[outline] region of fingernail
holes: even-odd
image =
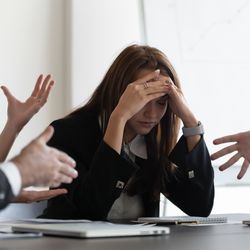
[[[78,172],[73,168],[71,168],[71,171],[76,178],[78,176]]]
[[[68,184],[72,182],[73,180],[74,179],[70,178],[66,180],[65,183],[69,183]]]
[[[160,69],[156,69],[155,72],[156,73],[160,73]]]

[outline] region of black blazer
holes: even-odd
[[[68,194],[59,196],[48,201],[48,206],[40,217],[47,218],[78,219],[105,220],[110,209],[115,201],[120,195],[123,189],[123,182],[125,186],[128,181],[138,170],[133,163],[123,157],[107,145],[103,140],[103,135],[100,129],[97,114],[85,111],[80,114],[76,114],[66,118],[55,121],[52,124],[55,130],[53,137],[49,142],[50,145],[66,152],[76,160],[76,165],[79,175],[71,184],[61,185],[68,190]],[[200,141],[192,151],[188,153],[185,138],[182,137],[173,150],[169,159],[179,167],[179,174],[177,179],[166,180],[166,190],[160,190],[164,193],[168,193],[168,199],[170,200],[183,211],[189,215],[198,216],[208,216],[212,209],[214,196],[213,171],[211,164],[210,157],[203,138]],[[142,196],[144,207],[144,216],[159,216],[159,201],[152,200],[145,192]],[[147,164],[147,160],[139,159],[138,162],[139,167],[143,167],[143,164]],[[188,178],[190,170],[194,174],[194,178]]]
[[[13,196],[12,190],[9,182],[6,176],[3,171],[0,170],[0,209],[2,209],[6,207],[10,200]]]

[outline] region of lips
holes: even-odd
[[[148,127],[152,127],[156,125],[157,123],[158,122],[150,121],[151,122],[147,121],[140,121],[139,123],[144,126]]]

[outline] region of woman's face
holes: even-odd
[[[141,135],[145,135],[149,133],[156,125],[158,125],[165,113],[167,109],[168,103],[168,97],[166,94],[165,96],[155,99],[149,102],[137,113],[129,120],[128,121],[126,125],[126,133],[128,133],[130,138],[132,137],[132,138],[139,134]],[[151,70],[141,70],[137,75],[136,79],[142,78],[143,77],[153,71]],[[164,77],[166,76],[162,76],[160,77]]]

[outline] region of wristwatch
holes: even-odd
[[[199,121],[197,126],[195,127],[189,128],[183,127],[182,130],[183,134],[185,137],[197,135],[201,135],[204,134],[204,129],[202,123]]]

